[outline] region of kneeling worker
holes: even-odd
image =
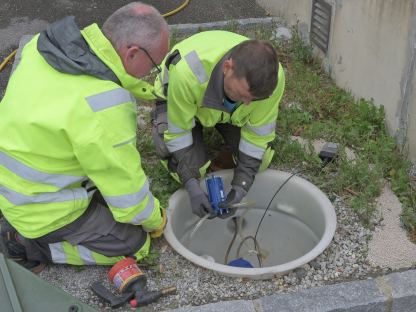
[[[271,161],[274,152],[269,145],[275,137],[275,127],[278,114],[278,106],[284,90],[284,71],[280,64],[275,50],[270,43],[250,39],[234,33],[223,31],[209,31],[196,34],[177,44],[167,56],[162,64],[162,72],[155,81],[155,91],[160,99],[156,103],[156,107],[153,116],[153,138],[157,153],[173,176],[184,185],[189,194],[193,213],[201,217],[207,214],[212,214],[212,208],[205,193],[200,188],[198,179],[203,176],[210,165],[202,139],[202,131],[204,127],[215,127],[220,133],[236,161],[231,189],[223,206],[239,203],[249,190],[258,172],[267,168]],[[231,209],[230,214],[221,216],[226,217],[234,213],[236,209]]]
[[[134,1],[115,12],[105,21],[102,32],[95,23],[80,31],[71,16],[52,24],[25,45],[20,62],[13,73],[0,106],[0,208],[4,218],[1,223],[1,240],[4,253],[33,272],[39,272],[47,262],[75,264],[113,264],[127,256],[135,256],[138,261],[148,253],[151,236],[161,235],[165,222],[158,201],[149,190],[149,182],[141,166],[140,155],[136,148],[136,98],[154,98],[151,86],[139,79],[147,75],[156,64],[161,62],[169,50],[169,31],[166,22],[155,8]]]

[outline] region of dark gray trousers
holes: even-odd
[[[109,257],[114,256],[125,256],[134,255],[144,244],[148,234],[143,230],[141,226],[116,222],[99,191],[97,190],[94,195],[89,206],[83,215],[71,223],[61,228],[41,237],[34,239],[29,239],[25,238],[23,242],[26,250],[28,260],[34,260],[44,262],[51,262],[52,260],[49,244],[67,241],[73,245],[81,245],[95,252]]]
[[[167,118],[167,105],[165,101],[156,102],[156,106],[152,114],[152,136],[156,151],[159,157],[168,161],[169,170],[177,173],[179,165],[169,152],[164,142],[163,135],[164,131],[168,129]],[[203,141],[203,126],[197,121],[192,131],[193,141],[193,145],[187,149],[187,154],[190,155],[186,161],[186,165],[196,172],[209,160],[205,149],[205,145]],[[220,133],[225,143],[226,147],[230,149],[234,156],[237,156],[239,152],[239,145],[241,133],[241,128],[228,123],[220,123],[215,125],[216,130]]]

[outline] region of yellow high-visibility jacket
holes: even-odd
[[[166,57],[161,66],[163,70],[160,76],[155,80],[155,92],[161,98],[166,99],[167,105],[168,128],[164,134],[164,140],[170,153],[174,153],[185,149],[193,144],[192,130],[197,120],[203,127],[212,127],[219,123],[229,123],[241,128],[241,138],[239,144],[239,151],[252,158],[262,162],[260,171],[268,167],[274,152],[268,144],[275,138],[275,128],[279,105],[284,90],[285,80],[283,68],[279,63],[277,86],[271,96],[265,99],[254,101],[246,105],[240,105],[231,113],[223,106],[223,73],[220,64],[233,48],[249,38],[235,33],[224,31],[208,31],[196,34],[180,42],[171,49],[171,53]],[[182,179],[190,174],[184,173],[179,173]]]
[[[85,65],[86,72],[67,72],[63,64],[66,56],[57,56],[41,44],[38,34],[23,48],[21,60],[11,77],[4,97],[0,104],[0,209],[9,222],[26,238],[37,238],[69,224],[84,213],[92,197],[91,185],[97,187],[106,201],[116,221],[144,226],[149,229],[157,228],[162,221],[158,200],[154,197],[149,189],[149,182],[142,168],[140,155],[136,148],[136,98],[152,98],[152,90],[150,85],[127,74],[117,53],[95,23],[80,31],[78,42],[68,44],[68,50],[62,52],[81,58],[78,64]],[[88,52],[101,65],[107,68],[109,76],[114,76],[114,81],[94,76],[94,66],[81,62]],[[62,36],[58,33],[55,38],[58,42],[70,34],[71,20],[66,20],[70,25],[62,28]],[[49,54],[55,65],[50,65],[43,55]]]

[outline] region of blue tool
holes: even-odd
[[[225,201],[226,197],[224,193],[224,187],[223,178],[220,176],[218,176],[213,175],[206,178],[205,181],[208,194],[208,198],[216,216],[220,215],[227,214],[229,213],[229,209],[225,208],[220,208],[219,205],[220,203]]]

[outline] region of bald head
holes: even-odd
[[[122,7],[113,13],[104,23],[102,29],[104,34],[111,42],[116,49],[133,44],[137,44],[146,49],[152,50],[158,46],[164,38],[164,35],[169,32],[167,23],[161,15],[154,7],[138,2],[132,2]]]
[[[167,23],[158,11],[154,7],[138,2],[132,2],[122,7],[113,13],[105,22],[102,28],[103,33],[110,41],[116,50],[120,57],[127,73],[137,78],[141,78],[149,74],[152,68],[163,60],[169,49],[169,29]]]

